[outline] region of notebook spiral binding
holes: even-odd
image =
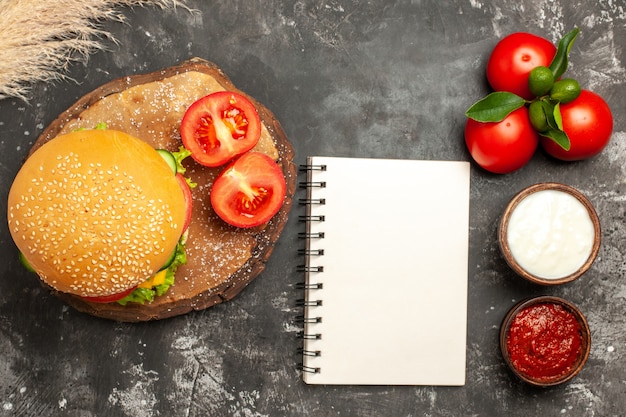
[[[326,165],[320,165],[304,164],[299,167],[300,172],[319,171],[326,171],[327,167]]]
[[[312,289],[321,289],[323,288],[323,284],[321,283],[317,283],[309,284],[302,282],[301,283],[297,283],[295,286],[296,289],[303,289],[307,290]]]
[[[298,348],[298,353],[306,356],[310,356],[314,357],[321,356],[321,351],[317,350],[312,351],[310,350],[306,350],[302,348]]]
[[[297,299],[296,304],[305,310],[305,314],[296,317],[296,322],[301,323],[305,329],[297,335],[306,342],[321,339],[323,335],[308,330],[308,325],[314,325],[322,322],[322,317],[311,314],[315,308],[322,305],[321,294],[317,294],[318,290],[323,290],[323,282],[311,282],[312,274],[324,272],[323,265],[312,265],[313,260],[320,261],[319,257],[324,255],[324,249],[311,249],[310,244],[311,240],[324,239],[325,235],[322,231],[311,232],[312,223],[320,224],[326,220],[324,215],[311,215],[311,206],[324,206],[326,202],[324,198],[311,198],[311,189],[326,188],[326,181],[312,181],[311,177],[312,171],[326,171],[326,165],[302,165],[299,170],[307,175],[306,181],[300,182],[299,187],[306,190],[306,197],[299,199],[299,203],[306,207],[306,214],[299,216],[299,221],[306,224],[306,231],[298,234],[299,238],[305,240],[305,248],[298,249],[298,255],[303,256],[306,263],[297,266],[297,271],[305,273],[305,280],[295,285],[296,289],[304,290],[305,298]],[[322,355],[321,350],[315,350],[300,348],[298,352],[303,357],[318,357]],[[318,367],[308,366],[302,363],[297,368],[303,372],[310,373],[318,373],[322,370]]]

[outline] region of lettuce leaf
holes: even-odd
[[[196,187],[197,183],[193,182],[189,177],[184,176],[186,172],[186,168],[182,165],[182,161],[188,157],[191,156],[191,152],[183,146],[179,146],[179,151],[175,152],[170,152],[174,157],[176,162],[177,168],[177,173],[182,174],[191,190]]]
[[[156,296],[161,296],[166,293],[170,286],[174,284],[176,270],[181,265],[185,264],[187,261],[185,247],[186,234],[178,241],[174,260],[167,269],[165,281],[164,283],[149,289],[147,288],[137,288],[127,296],[117,301],[120,305],[125,305],[130,302],[143,304],[147,302],[150,303],[154,300]]]

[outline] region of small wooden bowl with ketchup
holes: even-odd
[[[513,373],[523,381],[533,386],[548,387],[564,383],[575,377],[585,365],[589,355],[591,343],[590,329],[583,313],[571,303],[561,298],[552,296],[539,296],[519,302],[506,315],[502,323],[500,333],[500,347],[504,360]]]
[[[578,190],[568,185],[550,182],[535,184],[524,189],[514,196],[505,209],[498,228],[498,240],[501,251],[508,265],[520,276],[533,283],[547,286],[565,284],[577,279],[587,272],[597,257],[601,242],[601,228],[599,218],[590,200]]]

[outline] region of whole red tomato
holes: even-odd
[[[572,161],[586,159],[594,156],[601,152],[609,142],[613,128],[613,118],[610,108],[602,97],[588,90],[582,90],[578,98],[569,103],[560,105],[563,129],[570,141],[570,147],[567,151],[550,139],[542,136],[541,143],[544,150],[550,155],[561,160]]]
[[[544,38],[528,33],[519,32],[508,35],[496,45],[489,58],[487,65],[487,78],[492,88],[496,91],[506,91],[511,92],[527,100],[534,98],[528,87],[528,76],[531,70],[538,66],[549,66],[556,53],[556,48],[551,42]]]
[[[538,135],[530,123],[527,108],[523,107],[508,115],[502,122],[479,122],[468,118],[465,129],[465,139],[467,147],[473,159],[484,169],[494,173],[501,174],[509,173],[521,168],[531,159],[539,143]]]

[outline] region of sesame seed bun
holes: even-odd
[[[119,293],[133,287],[149,278],[163,266],[175,249],[182,232],[185,214],[185,205],[183,193],[173,173],[160,155],[148,144],[123,132],[108,130],[83,130],[59,136],[41,147],[29,157],[15,178],[8,197],[8,224],[13,239],[25,258],[46,284],[59,291],[80,296],[105,296]]]
[[[153,148],[177,151],[182,144],[179,132],[180,122],[185,111],[196,100],[215,91],[235,91],[247,97],[256,107],[262,122],[261,138],[253,151],[262,152],[274,159],[283,172],[288,187],[283,207],[267,224],[251,229],[240,229],[226,224],[215,213],[210,204],[210,192],[213,182],[222,168],[208,168],[199,165],[189,157],[183,163],[187,170],[186,175],[199,185],[192,190],[193,209],[186,247],[187,263],[177,269],[174,283],[165,294],[146,304],[129,303],[124,306],[114,303],[94,303],[72,294],[52,289],[51,293],[77,310],[98,317],[127,322],[158,320],[204,309],[233,299],[257,277],[262,273],[287,221],[295,191],[297,174],[293,161],[294,151],[279,122],[268,108],[244,92],[238,89],[216,64],[199,58],[194,58],[179,64],[150,73],[133,75],[113,80],[86,94],[61,114],[42,132],[31,149],[31,155],[57,136],[69,133],[79,128],[91,127],[104,122],[109,128],[124,132],[145,142]]]

